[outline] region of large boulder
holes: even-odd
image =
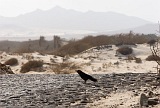
[[[13,74],[15,73],[11,70],[10,66],[8,66],[4,64],[0,63],[0,74]]]

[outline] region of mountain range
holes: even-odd
[[[18,17],[0,17],[0,29],[1,37],[6,36],[29,36],[50,35],[58,34],[62,35],[69,34],[74,34],[99,33],[103,32],[108,33],[115,31],[115,33],[122,31],[127,31],[131,30],[146,33],[152,31],[144,28],[149,28],[154,25],[154,23],[137,17],[131,16],[127,16],[127,15],[114,12],[93,12],[95,11],[80,12],[75,10],[69,9],[65,9],[58,6],[57,6],[53,8],[52,9],[43,11],[43,10],[38,9],[32,12],[17,16]]]

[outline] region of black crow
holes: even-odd
[[[85,73],[80,70],[76,70],[76,71],[85,82],[85,84],[88,79],[92,81],[97,82],[97,79],[96,79],[89,75]]]

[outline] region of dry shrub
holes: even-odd
[[[135,58],[135,62],[138,63],[142,63],[142,62],[141,58]]]
[[[117,48],[117,52],[118,52],[123,55],[125,55],[132,54],[133,50],[132,48],[125,46],[123,47],[122,47],[118,49]]]
[[[18,64],[18,60],[16,58],[12,58],[8,60],[3,64],[13,66]]]
[[[127,60],[135,60],[135,57],[131,55],[130,54],[127,58]]]
[[[57,51],[53,54],[61,56],[69,55],[73,55],[81,52],[90,48],[91,46],[89,44],[85,43],[76,42],[72,42],[64,46],[57,50]]]
[[[160,57],[156,55],[150,55],[145,59],[148,61],[160,61]]]
[[[24,53],[33,53],[34,51],[26,49],[28,48],[23,47],[18,49],[14,52],[21,54]]]
[[[157,41],[154,39],[150,40],[147,42],[147,44],[152,45],[154,45]]]
[[[150,40],[152,39],[156,39],[157,38],[156,36],[151,34],[147,35],[141,34],[136,34],[132,32],[131,32],[127,34],[119,34],[110,36],[106,35],[91,36],[87,36],[82,39],[75,41],[76,40],[72,41],[71,41],[67,44],[63,46],[59,49],[54,52],[54,53],[52,54],[61,56],[70,55],[74,55],[84,51],[92,47],[94,47],[104,45],[133,45],[146,43]]]
[[[35,61],[29,61],[22,66],[20,72],[23,73],[29,72],[30,70],[34,68],[38,68],[43,66],[43,62],[41,61],[37,61],[33,60]]]
[[[85,63],[86,66],[91,66],[91,62],[87,62],[89,63]]]
[[[54,74],[68,74],[73,73],[73,70],[75,70],[79,68],[80,67],[75,64],[76,63],[68,62],[64,62],[62,63],[61,63],[53,65],[51,69],[56,73]]]

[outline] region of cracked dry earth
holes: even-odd
[[[110,95],[109,94],[117,91],[118,90],[137,91],[141,91],[142,86],[147,88],[155,86],[155,75],[157,74],[134,73],[127,73],[123,74],[94,74],[93,76],[99,80],[95,83],[88,80],[87,84],[84,84],[82,79],[76,74],[63,74],[59,75],[51,74],[38,74],[23,74],[5,75],[1,75],[0,78],[0,108],[63,108],[67,107],[72,108],[86,108],[88,103],[92,103],[101,99],[101,98],[105,98]],[[138,108],[137,104],[138,104],[138,101],[136,105],[132,105],[133,108]]]

